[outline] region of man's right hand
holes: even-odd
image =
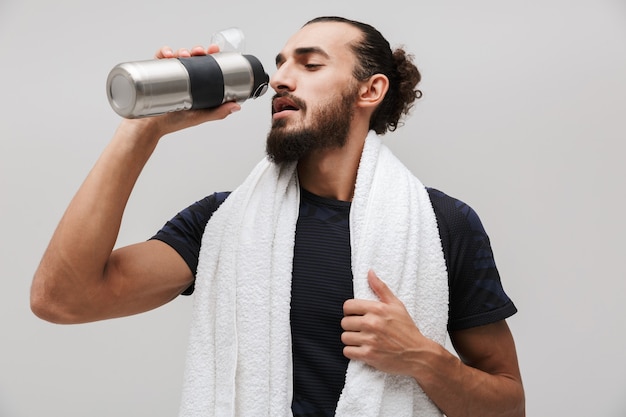
[[[129,125],[152,132],[154,136],[161,137],[170,133],[210,121],[223,119],[229,115],[240,110],[241,106],[235,102],[227,102],[213,109],[190,110],[170,112],[162,115],[135,119],[126,119],[122,121],[122,125]],[[184,57],[200,56],[219,52],[219,46],[212,44],[206,50],[201,46],[197,46],[190,49],[183,48],[176,51],[167,46],[161,47],[156,53],[154,59],[168,59]]]
[[[31,290],[31,307],[34,313],[45,320],[60,323],[79,323],[135,314],[155,308],[173,299],[193,282],[193,273],[174,249],[159,241],[150,240],[114,250],[124,210],[136,180],[163,135],[208,121],[222,119],[240,108],[239,104],[230,102],[213,109],[179,111],[157,116],[123,120],[112,139],[75,195],[58,225],[33,279]],[[205,50],[199,47],[174,51],[167,47],[160,48],[155,58],[164,59],[218,52],[216,45]]]

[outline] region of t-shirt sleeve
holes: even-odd
[[[504,290],[494,257],[489,238],[477,213],[468,205],[435,189],[429,188],[429,193],[437,219],[449,277],[449,330],[460,330],[493,323],[507,318],[518,312],[515,306]]]
[[[187,264],[195,276],[197,271],[198,261],[201,243],[204,230],[208,221],[216,210],[229,194],[225,191],[220,193],[215,193],[196,202],[180,212],[163,226],[151,239],[160,240],[167,244],[177,251]],[[185,295],[193,294],[194,286],[193,284],[181,294]]]

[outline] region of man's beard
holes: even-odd
[[[313,115],[311,125],[289,130],[287,126],[289,122],[285,119],[279,119],[273,122],[272,128],[268,134],[266,145],[266,152],[270,160],[278,164],[298,161],[312,151],[317,150],[340,148],[346,144],[347,138],[354,112],[354,105],[357,95],[357,90],[353,87],[343,94],[340,99],[320,106]],[[306,107],[302,106],[300,112]]]

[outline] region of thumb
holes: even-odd
[[[377,295],[381,302],[386,303],[390,303],[395,301],[398,299],[395,295],[383,280],[382,281],[374,271],[370,269],[368,272],[368,282],[373,292]]]

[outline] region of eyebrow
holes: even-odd
[[[301,47],[294,50],[294,55],[299,56],[311,54],[318,54],[326,58],[331,58],[322,48],[318,47]],[[278,65],[284,62],[286,59],[282,53],[279,53],[276,57],[276,64]]]

